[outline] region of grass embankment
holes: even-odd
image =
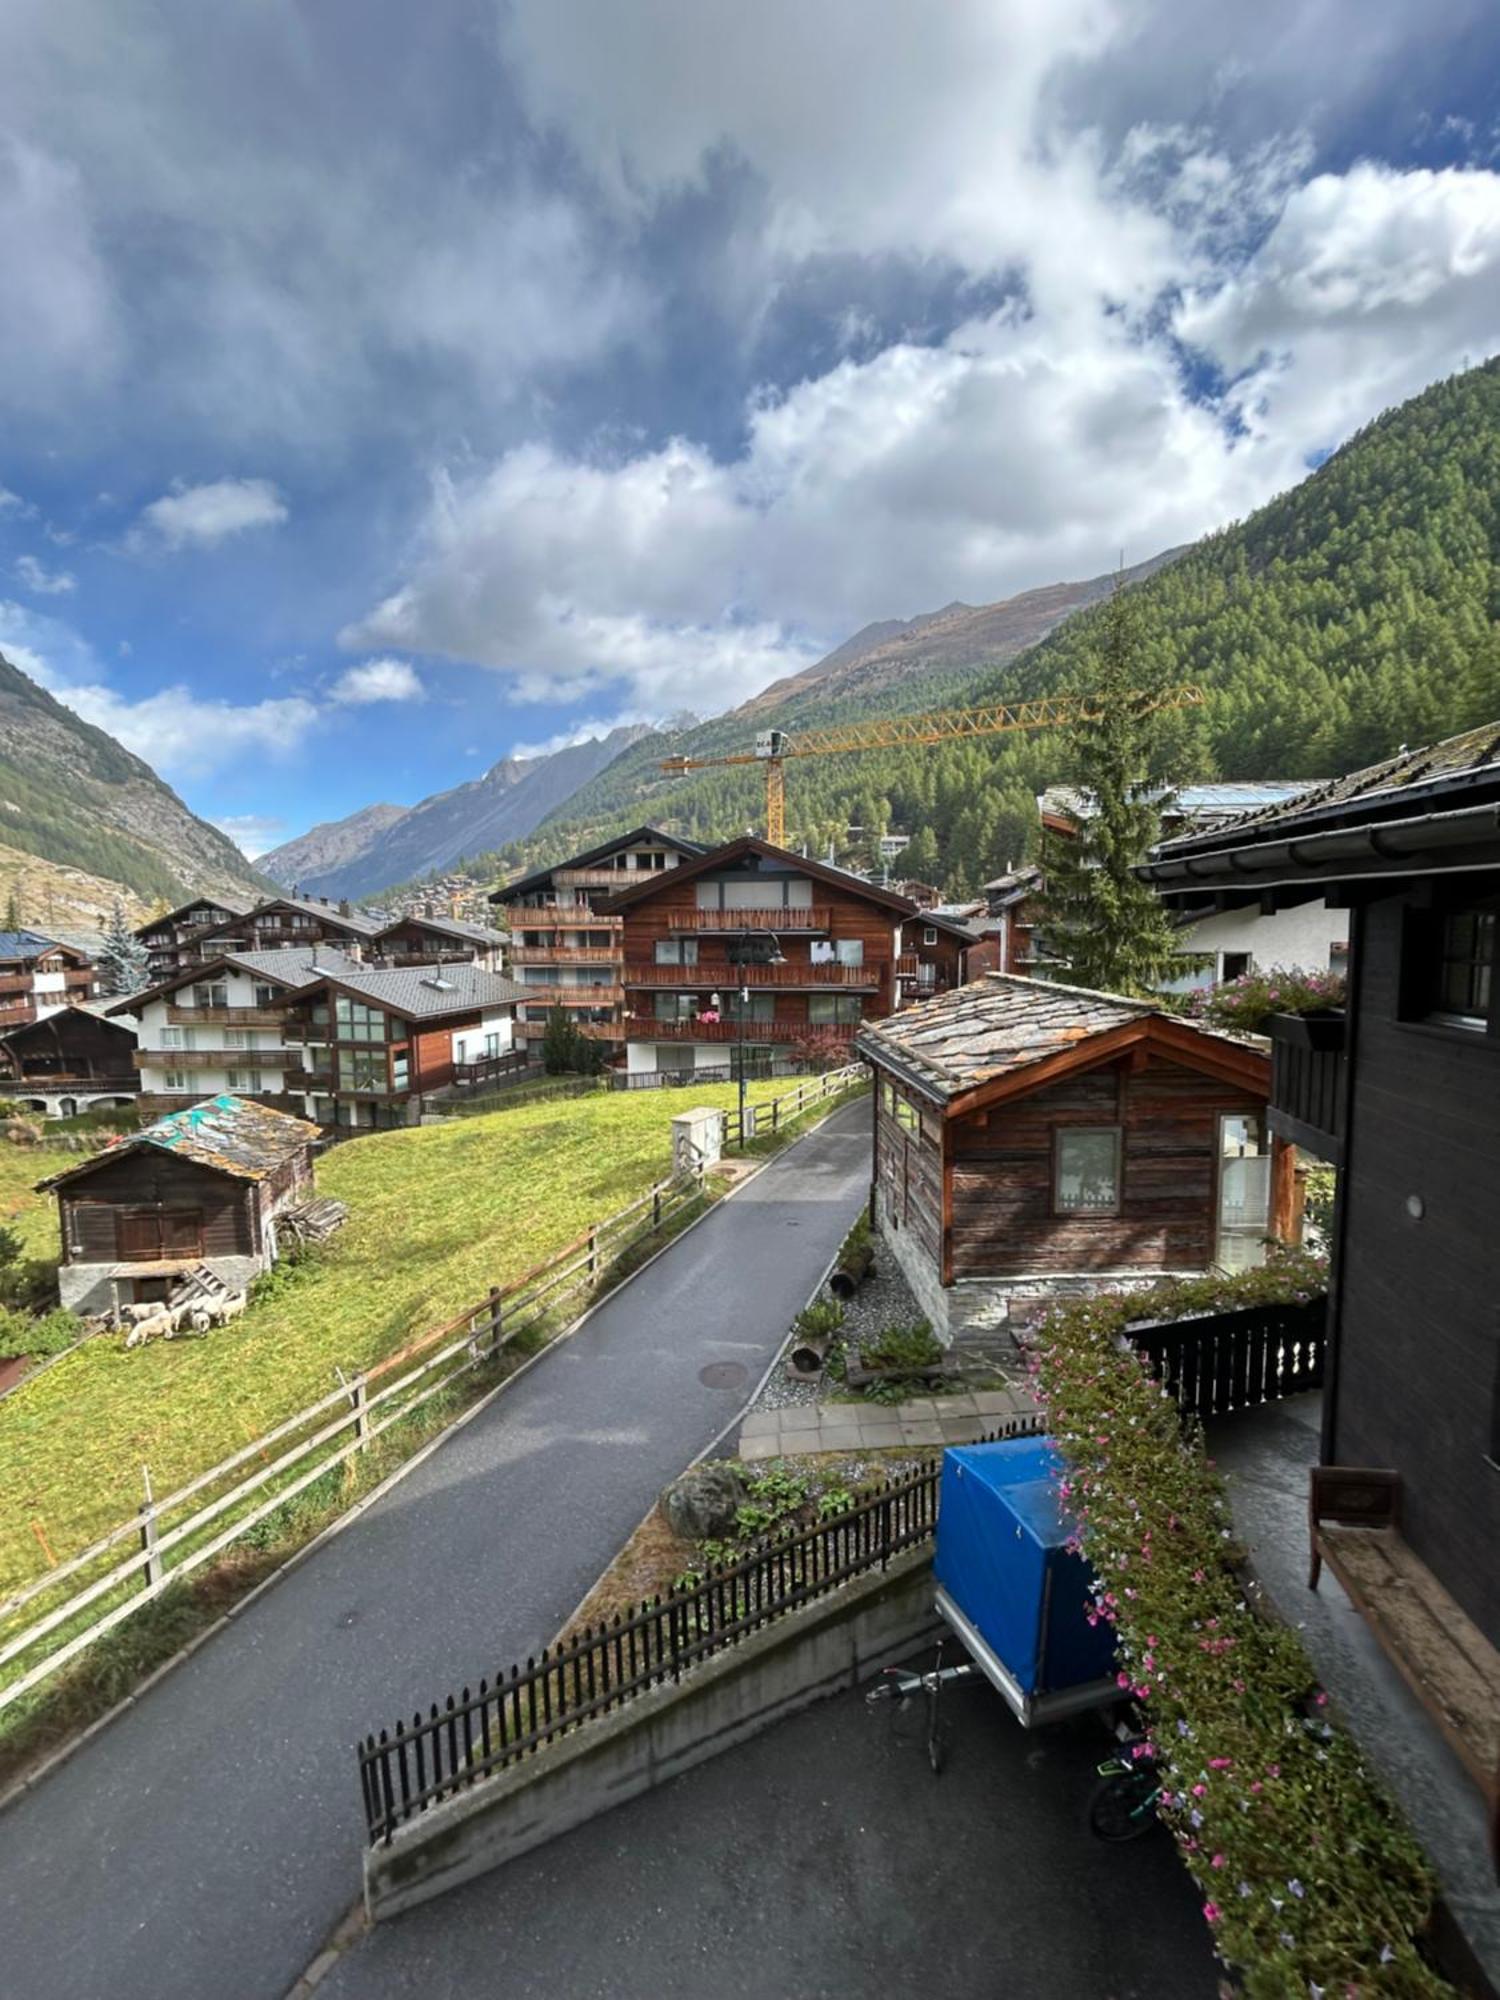
[[[364,1138],[334,1150],[319,1164],[319,1190],[349,1203],[350,1220],[324,1253],[221,1334],[127,1351],[116,1336],[94,1339],[0,1403],[0,1590],[26,1582],[46,1568],[40,1535],[61,1561],[133,1511],[141,1498],[141,1466],[148,1465],[158,1495],[178,1486],[336,1386],[334,1367],[357,1371],[482,1298],[488,1287],[512,1279],[632,1199],[669,1170],[670,1117],[690,1104],[732,1102],[732,1088],[721,1085],[535,1103],[454,1124]],[[29,1194],[30,1183],[78,1156],[0,1148],[0,1203],[27,1237],[28,1254],[56,1254],[51,1202]],[[751,1086],[757,1100],[787,1089],[779,1080]]]

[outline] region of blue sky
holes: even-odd
[[[381,798],[409,803],[510,753],[685,709],[711,714],[809,662],[863,623],[1101,571],[1245,515],[1384,407],[1494,349],[1500,322],[1500,21],[1482,0],[1274,0],[1209,9],[1186,0],[798,0],[428,0],[420,9],[383,0],[9,0],[0,31],[0,650],[146,757],[201,811],[255,850]]]

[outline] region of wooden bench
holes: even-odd
[[[1401,1537],[1401,1474],[1390,1469],[1320,1466],[1311,1469],[1309,1504],[1311,1552],[1309,1587],[1316,1588],[1325,1561],[1487,1800],[1492,1856],[1500,1879],[1500,1654]]]

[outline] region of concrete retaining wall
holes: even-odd
[[[695,1669],[678,1685],[665,1684],[423,1815],[365,1856],[365,1901],[372,1919],[387,1918],[483,1874],[720,1753],[824,1696],[864,1683],[889,1664],[907,1657],[940,1628],[933,1609],[930,1549],[922,1548],[897,1557],[890,1566],[794,1612]]]

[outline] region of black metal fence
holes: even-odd
[[[940,1460],[934,1460],[825,1522],[760,1544],[741,1561],[713,1568],[698,1582],[641,1605],[635,1613],[591,1628],[478,1686],[365,1739],[357,1752],[370,1843],[388,1841],[397,1827],[422,1811],[660,1684],[857,1575],[885,1568],[893,1556],[931,1537],[937,1516]],[[1006,1428],[1009,1435],[1036,1427],[1022,1420]]]
[[[1133,1347],[1147,1356],[1152,1369],[1184,1410],[1205,1420],[1323,1386],[1326,1342],[1326,1298],[1320,1295],[1302,1303],[1262,1305],[1195,1319],[1130,1326],[1124,1335]]]

